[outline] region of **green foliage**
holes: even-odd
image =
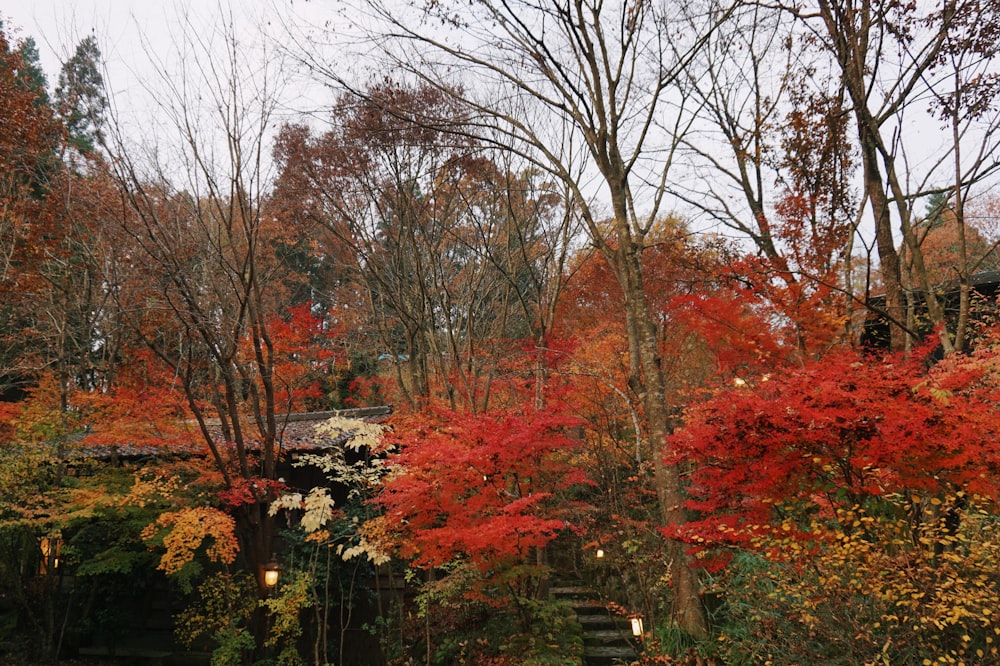
[[[108,103],[104,90],[104,83],[101,71],[102,56],[95,37],[89,35],[78,44],[72,57],[63,64],[55,92],[57,109],[67,129],[70,144],[82,154],[91,154],[102,139],[102,127]]]
[[[421,582],[412,569],[407,580],[420,589],[415,599],[417,612],[402,629],[409,643],[407,651],[412,654],[424,653],[429,639],[434,664],[479,664],[547,666],[571,666],[580,664],[583,653],[582,631],[568,602],[523,596],[513,597],[510,592],[497,594],[494,598],[470,597],[468,590],[477,588],[475,581],[482,576],[476,567],[453,563],[439,570],[440,575]]]
[[[639,612],[646,618],[668,617],[673,597],[673,591],[669,574],[671,561],[662,536],[655,528],[658,506],[644,491],[637,478],[619,485],[615,492],[623,494],[615,497],[610,509],[598,506],[594,520],[595,528],[590,534],[597,539],[586,545],[581,565],[584,579],[600,594],[602,599],[612,602],[623,609]],[[593,556],[598,544],[604,552],[604,557],[599,560]],[[665,627],[665,631],[678,629]]]
[[[211,666],[243,666],[246,662],[246,655],[253,652],[255,648],[255,642],[253,636],[246,628],[234,625],[230,625],[220,628],[213,636],[216,646],[212,653],[210,661]]]
[[[121,502],[130,488],[131,471],[108,466],[86,467],[89,474],[78,478],[59,473],[59,465],[50,458],[17,461],[0,456],[2,474],[20,475],[23,486],[18,492],[36,495],[11,508],[0,527],[0,595],[9,603],[2,612],[12,619],[12,630],[17,632],[18,642],[36,651],[24,658],[44,658],[46,651],[58,649],[60,643],[71,643],[81,636],[98,634],[109,638],[129,632],[135,625],[135,601],[162,579],[151,566],[154,562],[139,535],[143,527],[156,516],[155,506],[141,507]],[[40,538],[59,538],[58,563],[55,556],[43,557]],[[62,573],[73,574],[73,586],[65,585]]]
[[[266,647],[280,650],[278,663],[290,666],[298,666],[304,663],[296,648],[296,641],[302,634],[301,614],[314,603],[313,585],[314,581],[308,572],[298,571],[292,577],[290,581],[281,585],[277,593],[261,602],[267,613],[269,630],[265,643]]]
[[[136,576],[153,574],[151,567],[155,567],[155,559],[141,539],[141,531],[155,514],[151,511],[131,507],[117,508],[108,507],[97,510],[91,519],[66,531],[69,537],[64,555],[74,567],[75,576],[125,575],[134,580]]]
[[[243,644],[243,635],[258,604],[255,581],[245,573],[219,573],[205,579],[198,588],[197,599],[176,617],[176,635],[183,644],[190,646],[201,637],[210,636],[217,640],[220,655],[232,654],[233,646]]]
[[[524,600],[532,609],[529,626],[525,629],[521,627],[517,617],[509,611],[484,611],[482,622],[459,626],[439,638],[434,653],[434,663],[443,665],[492,663],[515,664],[522,666],[579,666],[582,662],[584,645],[581,630],[571,608],[564,603],[544,600]]]
[[[22,41],[17,49],[24,65],[17,73],[18,82],[24,89],[30,91],[36,95],[38,105],[42,106],[48,104],[47,79],[41,66],[39,52],[34,38],[29,36]]]
[[[948,192],[936,192],[929,197],[925,208],[924,217],[926,221],[932,228],[940,226],[943,222],[943,215],[950,205]]]
[[[143,599],[164,582],[163,576],[155,570],[155,558],[140,538],[141,529],[157,514],[152,507],[123,506],[110,502],[96,507],[90,515],[70,522],[62,531],[64,538],[61,567],[74,573],[76,585],[102,601],[92,608],[80,601],[79,615],[74,615],[70,628],[82,635],[99,635],[108,640],[127,635],[136,629],[141,615],[137,613]],[[82,487],[101,480],[111,488],[131,476],[119,469],[114,475],[109,471],[94,478],[83,479]],[[128,487],[119,487],[123,495]]]
[[[996,516],[975,506],[964,509],[960,526],[949,520],[945,505],[956,506],[954,497],[912,503],[915,498],[891,496],[883,502],[853,509],[839,517],[847,530],[819,521],[810,526],[815,541],[805,543],[799,538],[766,536],[759,545],[768,556],[740,553],[719,579],[726,603],[720,617],[719,649],[730,664],[770,663],[787,665],[806,663],[851,664],[991,663],[999,658],[996,640],[1000,633],[996,610],[1000,605],[1000,546]],[[911,520],[914,511],[924,514],[919,535],[915,540]]]
[[[502,652],[513,655],[523,655],[522,666],[579,666],[583,655],[584,645],[581,627],[569,602],[533,599],[521,599],[520,606],[522,611],[528,611],[529,622],[526,630],[515,633],[499,646]]]
[[[724,594],[725,603],[713,619],[719,630],[718,643],[721,653],[725,655],[727,664],[738,666],[765,663],[772,651],[767,641],[760,640],[762,627],[771,627],[781,621],[780,611],[769,604],[762,604],[761,601],[773,599],[782,576],[789,574],[788,567],[773,563],[756,554],[742,551],[734,555],[723,576],[716,580],[712,592]]]

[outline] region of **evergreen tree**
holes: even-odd
[[[49,102],[47,91],[47,79],[40,64],[40,58],[37,46],[32,37],[27,37],[18,44],[15,52],[20,57],[21,65],[15,73],[15,78],[22,89],[35,94],[36,106],[47,106]],[[9,47],[9,42],[5,41],[3,47],[6,52]]]
[[[68,131],[70,145],[84,155],[91,154],[103,140],[102,127],[108,103],[100,66],[102,58],[96,39],[91,35],[80,41],[72,57],[63,64],[55,91],[56,107]]]

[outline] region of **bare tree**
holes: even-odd
[[[469,217],[474,230],[474,247],[502,278],[516,304],[523,327],[518,337],[529,335],[534,344],[535,405],[540,408],[545,404],[548,372],[545,356],[555,323],[560,295],[569,277],[567,270],[570,253],[580,229],[578,215],[570,203],[573,198],[561,187],[543,178],[541,173],[531,169],[519,172],[513,167],[514,156],[506,151],[497,151],[495,161],[498,166],[484,184],[488,210],[495,211],[490,215]]]
[[[459,107],[451,96],[433,87],[381,81],[366,87],[360,96],[344,94],[335,105],[327,132],[315,134],[303,126],[285,126],[275,152],[282,170],[275,196],[290,219],[312,234],[317,226],[329,232],[321,237],[325,253],[341,256],[367,295],[369,314],[408,404],[421,407],[435,390],[454,407],[484,411],[490,402],[493,381],[509,351],[510,339],[537,338],[536,325],[548,331],[554,302],[547,290],[559,279],[568,248],[561,198],[531,173],[515,173],[515,166],[503,163],[504,153],[485,147],[466,134]]]
[[[107,133],[107,150],[120,195],[119,226],[106,278],[116,296],[126,324],[172,369],[182,386],[203,438],[227,489],[244,490],[247,501],[234,509],[241,554],[264,594],[263,566],[272,556],[273,520],[267,509],[274,498],[280,414],[288,409],[278,404],[274,385],[275,345],[267,324],[280,307],[281,265],[268,248],[269,220],[262,213],[262,204],[270,182],[267,168],[270,151],[267,141],[277,107],[281,62],[270,53],[250,58],[229,16],[224,28],[207,28],[188,19],[173,42],[179,57],[176,67],[147,50],[159,78],[146,84],[155,105],[155,125],[128,129],[114,112]]]
[[[970,236],[975,236],[975,230],[967,230],[966,205],[975,188],[997,168],[1000,145],[1000,113],[995,102],[1000,89],[1000,76],[994,63],[995,45],[1000,36],[1000,10],[993,4],[960,3],[956,7],[938,60],[929,72],[929,87],[933,96],[932,111],[946,125],[950,135],[950,164],[953,171],[947,194],[956,229],[958,261],[952,268],[959,284],[959,304],[957,317],[950,332],[954,336],[954,349],[961,350],[966,346],[971,300],[972,276],[989,253],[970,254]],[[918,242],[926,237],[926,231],[918,236]]]
[[[688,180],[672,184],[673,191],[693,207],[701,211],[712,221],[730,228],[747,238],[770,260],[787,271],[786,263],[772,223],[769,207],[776,179],[775,161],[778,148],[778,128],[787,103],[787,80],[785,75],[797,60],[796,53],[786,46],[793,30],[789,20],[783,20],[781,13],[755,3],[735,11],[725,30],[716,31],[686,69],[680,83],[686,95],[697,101],[696,120],[692,131],[683,137],[684,146],[692,161]],[[698,19],[695,15],[692,28],[696,27]]]
[[[876,0],[817,0],[815,7],[793,9],[829,51],[852,109],[863,174],[863,189],[872,217],[894,349],[904,347],[910,334],[905,326],[907,291],[916,289],[925,298],[930,320],[940,327],[942,344],[947,353],[960,347],[965,333],[957,334],[945,317],[944,302],[930,282],[920,246],[915,207],[921,198],[943,188],[937,183],[950,181],[949,169],[957,182],[944,188],[959,192],[981,181],[996,169],[995,124],[967,134],[956,130],[956,121],[963,125],[988,116],[983,103],[993,95],[992,86],[970,89],[977,73],[991,68],[993,50],[982,48],[996,36],[997,10],[994,4],[962,0],[946,0],[936,7]],[[951,140],[935,151],[925,134],[913,131],[906,121],[916,118],[928,119],[927,100],[934,99],[952,124]],[[913,282],[909,283],[894,235],[894,223],[898,226]],[[962,90],[969,90],[970,99],[961,99]],[[971,141],[973,146],[986,139],[971,151],[964,151]],[[963,156],[964,152],[974,153],[971,162]]]
[[[650,446],[659,453],[672,426],[674,407],[667,403],[656,318],[651,311],[644,277],[643,248],[664,204],[679,134],[688,121],[683,99],[667,97],[693,56],[731,9],[706,2],[696,31],[674,21],[680,4],[633,2],[604,3],[581,0],[563,3],[545,0],[512,2],[430,2],[417,15],[400,13],[398,6],[374,0],[366,6],[385,29],[372,35],[392,65],[460,98],[468,116],[466,123],[479,140],[513,151],[566,187],[587,231],[590,243],[606,256],[625,295],[624,313],[630,354],[630,385],[643,404]],[[681,542],[671,542],[675,598],[674,619],[683,630],[700,635],[707,631],[696,572],[688,565]],[[649,456],[656,462],[655,482],[666,525],[682,525],[686,520],[680,471],[656,455]],[[311,53],[301,55],[320,75],[348,84],[337,68]]]
[[[812,310],[831,287],[839,287],[845,258],[850,255],[856,205],[852,191],[853,160],[852,143],[845,140],[850,112],[845,110],[842,89],[815,84],[815,79],[827,84],[829,64],[808,39],[801,39],[800,28],[788,14],[759,4],[748,4],[734,12],[725,30],[716,31],[685,72],[681,84],[686,95],[697,101],[692,129],[684,138],[684,152],[690,164],[688,180],[672,184],[672,191],[711,221],[750,241],[761,257],[762,284],[784,286],[774,291],[795,330],[800,351],[806,354],[811,334],[796,311],[808,306]],[[850,298],[838,298],[839,304],[823,303],[825,309],[848,309]],[[820,342],[829,335],[818,334]]]

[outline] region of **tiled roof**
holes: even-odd
[[[384,406],[319,412],[299,413],[278,415],[278,438],[281,452],[303,452],[320,451],[342,445],[350,436],[333,438],[317,436],[315,429],[318,424],[333,417],[357,418],[369,421],[380,421],[393,412],[391,406]],[[78,457],[90,459],[106,459],[114,457],[137,458],[174,454],[187,455],[203,455],[208,452],[196,425],[192,421],[190,438],[176,439],[168,443],[156,443],[124,442],[113,445],[88,445],[85,437],[79,447],[73,447]],[[219,420],[210,420],[207,424],[217,440],[222,440]],[[259,443],[249,442],[249,449],[259,448]]]

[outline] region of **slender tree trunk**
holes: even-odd
[[[872,207],[875,226],[876,242],[885,294],[885,311],[889,316],[890,350],[902,350],[907,344],[907,331],[897,323],[906,320],[906,306],[903,292],[900,260],[893,236],[889,207],[878,166],[876,151],[867,132],[861,129],[862,139],[862,159],[866,194]]]
[[[624,290],[630,356],[633,360],[632,367],[639,374],[629,379],[644,405],[652,454],[656,490],[665,526],[682,526],[687,520],[681,476],[678,467],[664,463],[665,443],[671,429],[671,413],[666,401],[666,382],[663,371],[656,324],[650,311],[646,294],[641,260],[642,246],[634,240],[627,220],[624,193],[612,195],[618,203],[617,246],[615,253],[619,279]],[[674,596],[674,617],[680,629],[694,636],[705,636],[708,629],[700,594],[700,584],[696,571],[688,564],[684,544],[671,539],[668,543],[671,557],[671,574]]]
[[[661,367],[660,355],[653,323],[647,317],[635,323],[642,338],[637,341],[644,382],[643,404],[646,412],[655,473],[656,490],[664,521],[665,527],[682,526],[687,522],[687,515],[683,507],[684,495],[679,467],[664,463],[664,448],[667,437],[670,433],[670,411],[666,401],[665,383]],[[690,635],[701,636],[707,635],[707,623],[701,602],[700,585],[697,574],[687,561],[684,544],[670,539],[671,573],[674,595],[674,615],[679,627]]]

